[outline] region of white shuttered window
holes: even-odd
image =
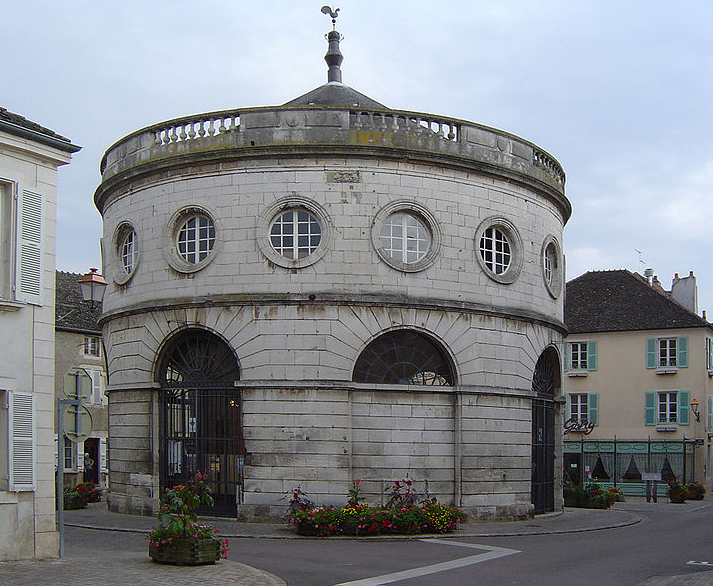
[[[18,190],[17,254],[16,275],[16,300],[22,301],[36,305],[42,305],[42,298],[43,252],[42,248],[43,238],[43,195],[37,191],[20,186]]]
[[[10,392],[9,411],[10,480],[9,487],[10,491],[29,491],[35,489],[35,446],[34,423],[34,396],[28,393]]]

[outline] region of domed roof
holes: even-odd
[[[307,105],[336,105],[352,107],[354,106],[372,109],[387,109],[387,107],[373,99],[342,83],[338,82],[328,82],[284,104],[284,106]]]
[[[336,20],[339,10],[332,11],[328,6],[323,6],[322,12],[332,17],[333,30],[326,35],[328,42],[328,51],[324,58],[328,65],[328,83],[318,87],[284,104],[284,106],[307,105],[317,105],[357,107],[373,109],[387,109],[387,107],[373,99],[342,83],[342,73],[340,67],[343,57],[340,51],[339,43],[342,39],[342,35],[336,31]]]

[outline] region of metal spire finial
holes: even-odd
[[[328,50],[325,59],[328,65],[328,82],[342,82],[342,75],[340,67],[343,57],[340,51],[339,44],[343,38],[341,34],[336,31],[336,18],[338,17],[339,7],[334,10],[326,5],[321,8],[322,13],[330,15],[332,19],[333,29],[326,35],[328,42]]]

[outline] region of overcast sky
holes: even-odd
[[[674,273],[697,275],[700,306],[713,318],[713,68],[713,2],[706,0],[666,2],[655,0],[488,0],[424,1],[341,0],[337,29],[343,34],[343,82],[390,107],[451,116],[502,129],[536,143],[558,159],[567,174],[566,193],[574,208],[564,236],[568,280],[588,270],[625,268],[640,272],[651,266],[668,290]],[[82,272],[99,263],[100,217],[92,201],[101,155],[115,141],[137,129],[166,119],[215,110],[280,104],[326,82],[325,34],[331,27],[330,19],[319,11],[324,2],[252,0],[68,0],[5,2],[2,8],[2,76],[0,106],[50,128],[83,147],[69,166],[60,168],[57,257],[58,269]]]

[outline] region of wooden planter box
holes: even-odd
[[[221,545],[217,539],[205,539],[175,538],[169,543],[156,546],[151,544],[149,547],[149,555],[154,562],[165,564],[182,565],[198,565],[213,564],[220,559]]]

